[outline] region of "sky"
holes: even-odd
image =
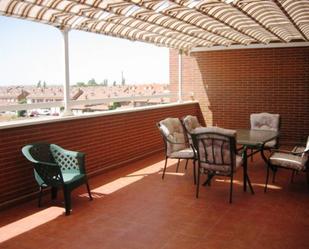
[[[155,45],[138,42],[134,42],[122,39],[80,31],[70,30],[69,36],[70,81],[72,85],[78,82],[86,82],[93,78],[99,83],[107,79],[110,85],[114,81],[121,82],[121,73],[123,73],[126,83],[169,83],[169,49],[155,46]],[[13,85],[35,85],[40,81],[44,81],[49,85],[59,85],[63,84],[65,80],[64,73],[64,54],[63,37],[61,33],[58,29],[48,25],[8,17],[0,16],[0,86]]]

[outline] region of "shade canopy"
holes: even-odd
[[[0,0],[0,14],[49,24],[64,29],[82,30],[136,41],[140,41],[162,46],[188,51],[198,48],[224,46],[262,44],[305,42],[309,42],[309,0],[224,0],[122,0]]]

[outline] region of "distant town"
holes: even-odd
[[[98,85],[93,78],[86,83],[80,82],[75,85],[70,87],[70,100],[96,100],[112,98],[119,98],[138,97],[140,98],[134,100],[112,101],[107,103],[75,105],[71,108],[73,113],[76,114],[91,112],[105,111],[122,108],[127,108],[151,105],[157,104],[170,103],[170,97],[155,97],[156,95],[169,94],[170,92],[168,84],[149,83],[145,84],[127,84],[123,81],[118,85],[114,82],[112,86],[108,86],[106,81]],[[63,100],[63,86],[50,86],[43,82],[39,81],[35,86],[0,86],[0,121],[6,121],[13,120],[17,118],[26,118],[51,115],[56,116],[60,115],[64,107],[38,108],[30,110],[16,111],[4,111],[2,107],[10,105],[42,103],[54,102]],[[140,97],[145,95],[145,99]]]

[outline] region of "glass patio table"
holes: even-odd
[[[236,141],[238,145],[242,145],[243,153],[243,160],[244,180],[243,178],[244,183],[243,188],[244,186],[244,191],[246,191],[247,185],[247,182],[252,192],[253,193],[254,193],[247,170],[247,163],[248,157],[252,157],[256,153],[260,152],[263,160],[267,163],[267,159],[264,153],[264,147],[265,143],[277,138],[279,136],[279,132],[273,131],[256,130],[246,129],[236,129],[237,134]],[[254,149],[254,151],[250,153],[248,153],[248,149]]]

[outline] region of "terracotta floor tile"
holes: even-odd
[[[85,188],[81,187],[72,193],[72,202],[73,210],[70,216],[64,216],[63,199],[61,193],[55,203],[51,202],[49,195],[44,196],[44,204],[42,208],[37,208],[37,200],[30,201],[16,206],[1,212],[0,227],[0,249],[31,249],[44,247],[46,249],[123,249],[169,249],[173,248],[200,249],[240,249],[245,248],[262,249],[305,249],[309,248],[309,193],[304,175],[296,175],[294,184],[290,184],[290,172],[278,171],[276,182],[272,183],[267,193],[263,192],[266,172],[264,164],[258,156],[254,161],[249,163],[249,173],[255,192],[255,196],[249,192],[243,192],[241,170],[236,173],[234,181],[233,203],[229,204],[228,200],[229,192],[229,181],[222,177],[214,178],[211,186],[201,187],[199,199],[195,198],[196,187],[193,182],[191,165],[185,170],[182,163],[178,174],[174,174],[176,166],[175,160],[170,160],[165,180],[161,179],[161,173],[164,163],[164,158],[162,154],[157,154],[90,179],[90,185],[95,199],[90,202],[85,194]],[[53,217],[49,210],[56,210],[57,214]]]

